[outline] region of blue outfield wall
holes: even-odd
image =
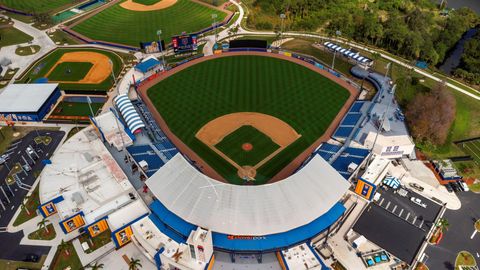
[[[233,252],[267,252],[280,250],[309,240],[324,231],[341,217],[346,209],[341,203],[336,203],[330,210],[310,223],[292,230],[282,233],[260,236],[233,236],[216,232],[212,232],[213,240],[213,246],[217,249]],[[196,230],[197,226],[189,223],[167,209],[160,201],[156,200],[150,206],[153,213],[150,218],[162,232],[173,239],[178,242],[184,242],[192,230]]]
[[[215,248],[228,251],[239,252],[265,252],[281,250],[309,240],[324,231],[342,216],[346,209],[341,203],[336,203],[330,210],[310,223],[292,230],[282,233],[274,234],[263,236],[253,237],[253,239],[234,239],[230,236],[225,234],[213,232],[213,242]]]

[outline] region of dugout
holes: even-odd
[[[0,94],[0,121],[22,121],[37,122],[42,121],[58,101],[62,94],[57,84],[42,83],[40,84],[9,84]]]

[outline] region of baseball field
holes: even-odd
[[[56,82],[60,83],[60,89],[67,91],[97,91],[104,92],[109,90],[113,85],[113,80],[111,76],[112,68],[115,75],[118,75],[121,70],[123,65],[122,60],[116,53],[104,50],[84,48],[78,49],[58,48],[52,52],[32,67],[28,71],[19,82],[32,82],[40,78],[48,78],[49,82]]]
[[[123,44],[134,46],[139,46],[139,42],[145,42],[159,40],[156,34],[159,29],[163,30],[162,37],[170,43],[170,37],[185,32],[194,32],[209,27],[213,22],[211,16],[214,12],[218,15],[217,22],[221,21],[226,17],[226,13],[212,7],[189,0],[169,0],[155,1],[159,4],[148,5],[153,1],[140,0],[126,0],[108,8],[89,18],[77,22],[70,26],[71,29],[91,39]]]
[[[282,58],[259,55],[237,55],[201,61],[169,75],[148,89],[146,93],[151,103],[156,109],[170,131],[222,177],[229,182],[237,184],[263,184],[276,175],[302,153],[318,141],[328,130],[332,132],[332,122],[339,121],[348,103],[354,100],[352,92],[308,67]]]
[[[70,6],[74,5],[79,2],[68,0],[53,0],[55,1],[49,0],[0,0],[0,4],[13,9],[26,12],[34,12],[38,13],[53,12],[68,8]]]

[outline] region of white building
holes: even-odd
[[[375,142],[376,132],[370,131],[367,136],[364,143],[364,146],[371,149],[374,144],[373,153],[380,156],[391,159],[400,158],[408,156],[414,155],[415,145],[411,137],[407,135],[385,135],[379,134]]]

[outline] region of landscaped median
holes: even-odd
[[[473,267],[477,266],[476,261],[473,255],[467,251],[461,251],[457,256],[455,263],[455,269],[468,269],[466,268],[460,268],[463,267]]]

